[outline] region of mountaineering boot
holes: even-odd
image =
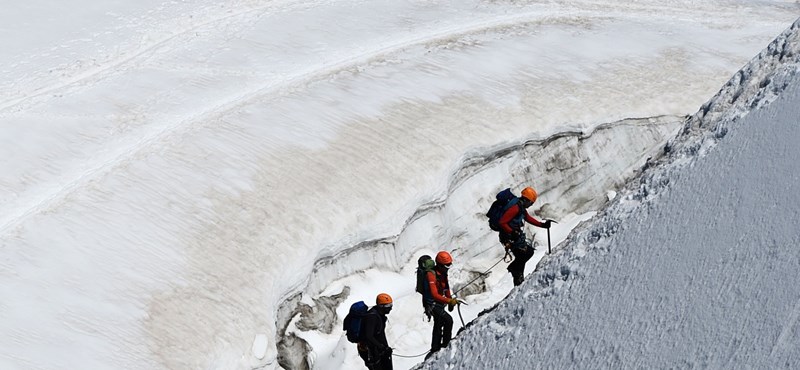
[[[425,357],[425,361],[426,360],[436,353],[437,352],[438,352],[438,350],[436,351],[430,350]]]
[[[518,286],[522,284],[524,281],[524,277],[522,273],[512,273],[513,281],[514,286]]]

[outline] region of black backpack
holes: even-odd
[[[508,208],[517,202],[510,202],[517,198],[512,192],[509,187],[496,194],[496,200],[492,204],[486,215],[488,218],[489,227],[495,231],[500,231],[501,229],[498,223],[499,220]]]
[[[367,315],[368,307],[363,301],[359,301],[352,304],[348,313],[344,319],[343,325],[343,329],[349,342],[356,343],[360,342],[361,332],[361,324],[363,317]]]

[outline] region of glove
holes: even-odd
[[[453,311],[454,307],[460,303],[456,298],[451,298],[448,303],[448,309],[451,313]]]
[[[551,222],[551,220],[547,220],[543,223],[542,227],[546,229],[552,228],[551,227],[552,220]]]

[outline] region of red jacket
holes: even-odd
[[[439,272],[435,267],[434,271],[427,271],[426,276],[432,297],[433,297],[434,301],[444,304],[448,304],[451,297],[447,275],[448,274]]]
[[[538,227],[543,227],[543,223],[530,215],[525,208],[517,204],[508,208],[498,221],[500,228],[506,233],[512,233],[515,229],[509,225],[515,218],[517,218],[519,213],[522,212],[524,220]]]

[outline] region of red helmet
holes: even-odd
[[[526,187],[526,188],[522,190],[521,195],[532,203],[534,203],[538,197],[537,193],[534,189],[530,187]]]
[[[391,307],[393,301],[391,296],[389,294],[385,293],[381,293],[377,295],[376,300],[376,304],[383,307]]]
[[[452,263],[452,258],[450,254],[448,252],[444,251],[440,251],[436,256],[435,260],[437,264],[442,265],[448,265]]]

